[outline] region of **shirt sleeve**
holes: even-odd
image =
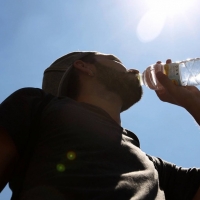
[[[40,104],[42,100],[45,96],[45,94],[41,89],[35,88],[24,88],[18,90],[12,94],[7,98],[0,104],[0,126],[2,126],[7,130],[9,134],[12,138],[18,150],[19,154],[22,154],[23,151],[29,136],[30,130],[30,124],[35,112],[37,112],[38,105]]]
[[[153,161],[154,165],[158,172],[159,176],[160,187],[164,190],[165,194],[167,200],[192,200],[200,185],[200,169],[196,168],[185,168],[179,167],[171,163],[165,161],[159,158],[153,157],[148,155],[149,159]]]

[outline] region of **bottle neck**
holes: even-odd
[[[138,79],[140,83],[141,86],[145,85],[144,82],[144,77],[142,73],[139,73],[138,75]]]

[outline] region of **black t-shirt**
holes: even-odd
[[[109,199],[136,199],[140,200],[145,199],[151,200],[158,199],[192,199],[200,184],[200,169],[185,169],[166,162],[158,158],[146,155],[139,147],[139,140],[135,134],[121,127],[102,109],[88,104],[76,102],[71,99],[66,97],[60,98],[54,97],[44,109],[40,117],[40,125],[38,129],[38,140],[29,164],[20,194],[21,200],[49,199],[47,200],[82,199],[104,200]],[[31,124],[46,96],[42,90],[33,88],[25,88],[15,92],[4,101],[0,107],[0,125],[6,128],[13,139],[21,156],[23,154],[30,139],[30,135],[35,133],[30,130]],[[15,184],[11,184],[11,189],[15,190]]]

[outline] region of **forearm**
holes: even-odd
[[[200,126],[200,102],[196,102],[198,103],[193,103],[195,104],[185,108],[193,117]]]

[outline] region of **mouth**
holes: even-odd
[[[138,70],[128,70],[124,75],[126,74],[126,79],[127,77],[130,81],[131,80],[136,83],[140,86],[144,85],[142,83],[141,77],[142,79],[141,75]]]
[[[139,73],[137,74],[136,75],[136,76],[139,82],[140,86],[144,85],[143,84],[142,78],[140,73]]]

